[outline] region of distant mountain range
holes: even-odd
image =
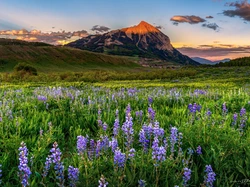
[[[174,63],[178,65],[199,65],[199,63],[186,56],[182,54],[171,45],[169,37],[164,34],[158,29],[144,21],[141,21],[138,25],[131,27],[115,30],[109,32],[101,35],[91,35],[66,45],[68,46],[85,50],[102,53],[115,55],[128,56],[133,56],[145,59],[151,59],[160,60],[166,62]]]
[[[229,58],[226,58],[221,60],[213,61],[211,61],[207,59],[199,57],[192,57],[193,60],[201,64],[213,65],[217,64],[221,62],[228,62],[232,59]]]

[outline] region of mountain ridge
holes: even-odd
[[[194,65],[199,65],[199,63],[193,60],[187,56],[182,54],[172,46],[169,37],[156,28],[145,21],[141,21],[138,25],[134,26],[111,31],[107,33],[100,35],[91,35],[89,36],[68,44],[66,46],[97,52],[115,55],[136,56],[141,58],[160,59],[164,61],[175,62],[176,64],[187,65],[189,64]]]

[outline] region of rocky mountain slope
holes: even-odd
[[[173,63],[187,65],[199,65],[199,63],[186,56],[182,54],[172,46],[169,37],[153,26],[143,21],[136,26],[111,31],[107,33],[100,35],[91,35],[87,37],[68,44],[67,45],[71,47],[97,52],[115,55],[130,56],[136,56],[141,58],[161,60],[166,62],[167,61]]]

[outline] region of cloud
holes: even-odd
[[[105,26],[96,25],[92,27],[91,30],[94,31],[101,32],[99,33],[107,32],[111,29]]]
[[[246,21],[250,21],[250,5],[247,0],[242,0],[244,1],[238,2],[238,1],[230,3],[225,4],[230,7],[234,7],[234,10],[224,10],[223,13],[225,16],[234,17],[236,16],[241,18]]]
[[[154,27],[156,27],[156,28],[160,30],[163,29],[163,26],[159,25]]]
[[[215,17],[211,16],[206,16],[207,19],[213,19]]]
[[[53,32],[42,32],[39,30],[32,30],[30,31],[23,29],[19,30],[1,30],[0,33],[0,37],[3,38],[7,38],[18,39],[28,41],[39,42],[43,42],[48,43],[54,45],[63,44],[88,36],[88,32],[84,30],[80,31],[68,32],[63,31]]]
[[[249,56],[250,50],[250,46],[238,46],[227,44],[220,44],[215,46],[213,45],[201,45],[196,48],[194,47],[182,47],[177,49],[182,53],[191,57],[200,57],[212,60],[214,60],[226,58],[237,58],[245,56]]]
[[[215,30],[215,31],[219,31],[219,26],[215,23],[205,23],[201,25],[203,26],[201,27],[204,27]]]
[[[196,24],[201,23],[206,21],[206,20],[198,16],[190,15],[192,16],[184,16],[176,15],[178,16],[173,16],[170,20],[171,22],[172,20],[174,25],[179,25],[176,23],[183,23]]]

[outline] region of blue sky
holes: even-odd
[[[137,24],[142,20],[146,21],[153,25],[163,27],[162,32],[169,36],[172,42],[175,47],[197,47],[201,45],[216,45],[216,43],[238,46],[244,46],[249,45],[250,37],[249,33],[250,27],[250,21],[238,16],[230,17],[222,13],[226,10],[235,10],[237,6],[228,6],[225,4],[237,1],[219,0],[129,0],[69,0],[65,1],[61,0],[0,0],[0,30],[17,29],[24,28],[28,30],[36,29],[44,32],[65,30],[69,31],[86,30],[91,33],[91,28],[95,25],[99,25],[108,27],[112,29],[116,29],[131,26]],[[170,19],[176,15],[183,16],[190,16],[195,15],[207,21],[195,24],[179,22],[177,27]],[[216,30],[201,25],[205,23],[208,24],[217,24]],[[212,16],[214,19],[206,19],[207,16]],[[245,0],[246,5],[250,4]]]

